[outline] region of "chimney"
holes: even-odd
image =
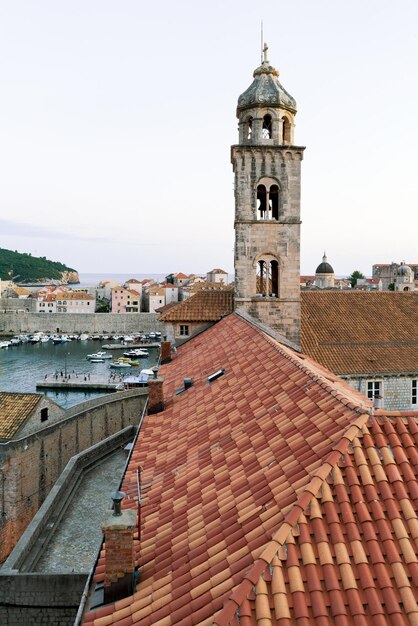
[[[171,356],[171,342],[166,340],[166,338],[164,338],[164,339],[161,343],[161,349],[160,360],[161,364],[164,364],[170,362],[172,357]]]
[[[134,585],[135,564],[134,555],[134,532],[136,528],[136,510],[121,510],[121,502],[126,493],[118,491],[111,494],[114,504],[114,512],[108,518],[102,528],[105,540],[105,568],[104,591],[104,602],[109,604],[132,594]]]
[[[164,410],[164,405],[163,386],[164,378],[157,376],[153,378],[149,378],[148,383],[148,415],[158,413]]]
[[[193,382],[192,378],[188,377],[184,378],[184,389],[186,389],[186,390],[192,387],[193,386]]]

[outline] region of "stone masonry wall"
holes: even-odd
[[[23,333],[32,333],[39,331],[53,333],[59,332],[66,333],[79,333],[84,332],[91,333],[124,334],[141,332],[163,331],[163,324],[158,321],[158,314],[152,313],[132,313],[124,314],[106,313],[84,314],[64,314],[56,313],[52,314],[34,313],[25,311],[4,313],[0,308],[0,335],[11,335]]]
[[[364,378],[359,379],[351,378],[346,379],[352,386],[367,396],[367,383],[370,381],[382,381],[382,407],[388,410],[404,410],[408,411],[413,410],[418,411],[418,404],[412,405],[412,380],[418,380],[418,374],[413,376],[399,376]]]
[[[107,437],[130,425],[137,425],[143,412],[148,391],[141,389],[129,391],[120,392],[85,402],[68,410],[63,420],[25,437],[0,445],[0,562],[6,558],[41,505],[71,457]]]
[[[235,176],[235,275],[236,281],[235,298],[236,308],[241,309],[283,335],[296,344],[300,344],[300,195],[301,163],[304,148],[271,146],[232,146],[232,160]],[[257,295],[257,264],[261,257],[277,260],[278,266],[278,292],[275,297],[263,298]],[[278,220],[262,220],[257,213],[257,186],[265,181],[279,185],[279,211]]]
[[[87,577],[79,574],[57,576],[53,575],[31,574],[20,575],[16,573],[5,576],[0,576],[0,625],[5,626],[30,626],[34,625],[57,626],[71,626],[74,622],[81,596]]]

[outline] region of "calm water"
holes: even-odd
[[[42,380],[46,374],[50,374],[56,371],[69,373],[101,375],[107,379],[110,371],[119,372],[118,370],[110,370],[109,364],[111,360],[107,360],[103,363],[92,363],[86,359],[87,354],[99,351],[104,344],[112,344],[111,340],[100,341],[96,340],[92,341],[73,341],[61,344],[46,343],[30,344],[23,344],[5,349],[0,349],[0,390],[16,392],[36,392],[36,382]],[[53,400],[64,407],[68,407],[88,399],[102,395],[103,392],[79,391],[42,390]],[[149,358],[140,358],[140,366],[124,370],[124,375],[134,375],[144,368],[150,368],[156,364],[158,357],[158,348],[149,349]],[[112,350],[111,354],[115,358],[122,356],[124,350]]]

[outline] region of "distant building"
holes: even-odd
[[[165,305],[165,288],[158,286],[149,288],[148,301],[148,312],[153,313],[159,308]]]
[[[130,290],[120,285],[111,289],[112,296],[111,301],[111,307],[112,313],[139,313],[141,309],[141,296],[139,292],[135,290]]]
[[[334,270],[327,260],[325,252],[323,256],[322,261],[316,269],[314,285],[320,289],[330,289],[334,288],[335,284],[335,279]]]
[[[93,314],[95,313],[96,298],[93,296],[84,292],[65,292],[67,293],[56,294],[57,313],[69,313],[80,314],[84,313]]]
[[[381,278],[358,278],[355,287],[356,290],[369,291],[383,291],[383,284]]]
[[[398,281],[397,282],[398,274],[398,269],[402,266],[406,265],[412,270],[413,274],[413,281],[418,280],[418,264],[414,264],[396,263],[393,262],[389,264],[374,264],[372,267],[372,278],[381,278],[383,286],[383,290],[388,290],[390,285],[394,285],[398,282],[398,286],[403,281]]]
[[[36,313],[57,313],[57,307],[56,296],[53,294],[46,294],[48,295],[38,297],[36,301]]]
[[[228,284],[229,280],[228,273],[222,269],[216,268],[207,273],[206,277],[208,283],[222,283],[226,285]]]
[[[340,291],[318,291],[302,291],[302,351],[310,357],[351,384],[370,399],[379,396],[385,410],[417,410],[418,370],[418,292]]]

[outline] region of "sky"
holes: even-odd
[[[346,275],[357,269],[370,276],[372,263],[418,262],[418,157],[418,2],[414,0],[257,0],[210,0],[161,0],[152,3],[141,0],[0,0],[0,247],[61,261],[81,272],[175,273],[205,273],[216,266],[233,273],[234,219],[233,178],[229,146],[238,142],[236,107],[238,97],[252,83],[252,72],[260,63],[260,24],[262,20],[270,61],[280,72],[280,81],[298,104],[294,143],[306,147],[302,168],[302,208],[301,273],[313,275],[325,252],[337,275]]]

